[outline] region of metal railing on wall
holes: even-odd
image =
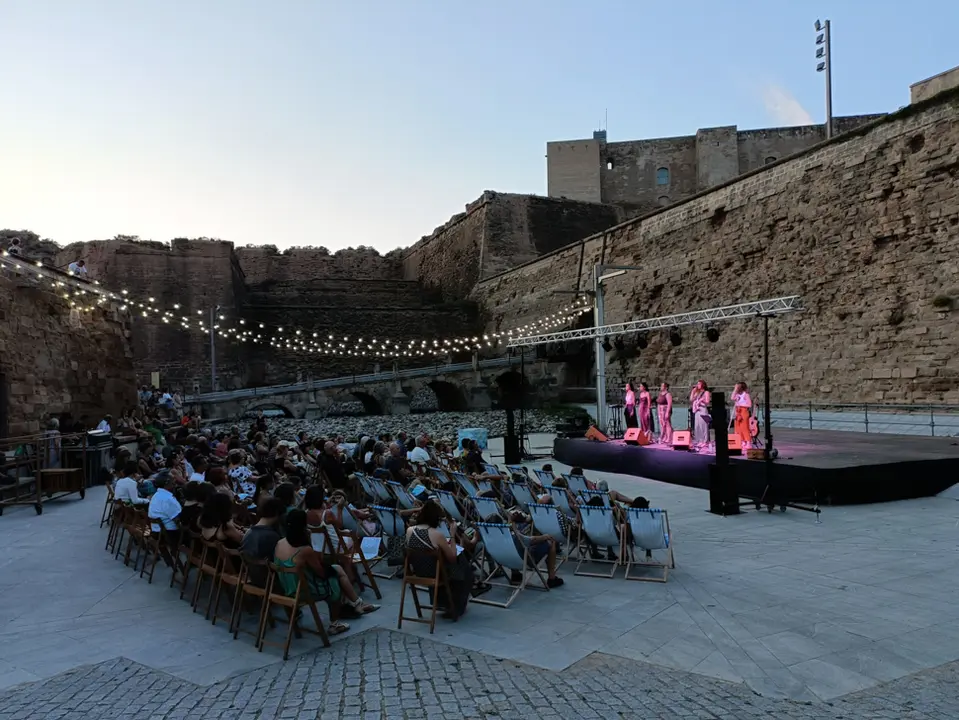
[[[402,379],[433,376],[470,371],[474,368],[471,362],[437,365],[394,371],[383,371],[379,373],[356,374],[334,378],[317,379],[294,383],[198,394],[186,396],[185,403],[208,403],[247,398],[261,397],[319,389],[351,386]],[[505,357],[479,361],[478,370],[520,365],[519,357]]]

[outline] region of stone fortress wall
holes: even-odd
[[[803,296],[808,311],[771,322],[772,386],[775,401],[959,402],[959,121],[959,89],[954,89],[701,193],[679,203],[629,221],[478,284],[472,296],[485,307],[490,327],[516,325],[535,318],[555,301],[554,290],[588,289],[594,263],[637,265],[643,270],[609,280],[606,293],[606,323],[720,306],[748,300],[795,294]],[[701,329],[684,329],[682,345],[673,348],[664,332],[649,334],[649,347],[632,360],[610,363],[609,376],[671,382],[680,397],[697,378],[726,387],[741,379],[757,388],[761,378],[761,328],[758,321],[735,321],[720,325],[721,341],[708,344]]]
[[[93,419],[105,412],[118,413],[135,402],[133,354],[129,341],[129,326],[115,313],[83,313],[73,323],[65,301],[35,287],[31,280],[21,279],[10,271],[0,274],[0,397],[0,425],[0,438],[39,432],[45,428],[43,421],[51,416],[69,414],[75,420],[85,413]]]
[[[697,130],[696,135],[622,142],[607,142],[605,131],[596,132],[592,139],[553,142],[547,143],[548,196],[619,205],[633,215],[669,205],[793,154],[803,151],[825,140],[825,125],[812,125],[740,131],[735,125]],[[846,132],[878,119],[880,114],[834,118],[834,132]]]

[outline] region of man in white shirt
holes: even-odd
[[[68,269],[71,273],[81,279],[86,279],[87,271],[84,260],[81,259],[69,264]]]
[[[161,553],[166,564],[170,567],[174,567],[174,560],[168,549],[170,547],[175,548],[179,547],[179,538],[180,532],[178,519],[182,511],[181,505],[167,488],[170,480],[168,471],[162,471],[152,478],[156,490],[149,503],[148,516],[151,520],[157,520],[162,522],[167,540],[167,544],[161,547]],[[160,533],[160,527],[158,523],[151,523],[151,530],[156,533]]]
[[[408,453],[408,461],[427,464],[431,461],[431,457],[426,449],[427,439],[424,435],[417,436],[416,447]]]
[[[202,483],[205,482],[205,475],[208,465],[206,458],[199,454],[194,460],[193,468],[193,472],[189,477],[189,482],[198,482]]]
[[[137,505],[142,505],[150,502],[148,499],[139,497],[138,488],[138,484],[134,476],[138,473],[138,465],[136,461],[128,461],[122,469],[123,476],[117,480],[114,489],[115,499]]]
[[[112,433],[111,425],[112,421],[112,417],[110,414],[106,414],[98,425],[96,429],[99,432]]]

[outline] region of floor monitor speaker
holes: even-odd
[[[733,435],[728,437],[728,448],[730,456],[738,456],[742,455],[743,448],[742,445],[742,439],[738,436]]]
[[[594,426],[591,425],[587,431],[585,437],[590,440],[593,440],[601,442],[608,442],[608,437]]]
[[[649,434],[644,432],[639,428],[628,428],[624,436],[625,443],[629,445],[635,445],[644,446],[650,444]]]
[[[673,431],[672,446],[674,450],[684,450],[688,451],[690,449],[691,435],[690,431]]]

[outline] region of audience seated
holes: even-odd
[[[462,616],[466,611],[469,598],[474,582],[472,567],[467,556],[457,552],[455,541],[455,522],[450,525],[452,538],[448,539],[438,529],[446,514],[438,503],[429,500],[420,508],[415,521],[406,531],[406,546],[409,551],[413,551],[410,562],[416,575],[422,577],[434,577],[436,572],[435,560],[417,554],[416,551],[426,551],[437,550],[445,564],[450,583],[451,598],[430,599],[446,609],[443,617],[449,619]]]

